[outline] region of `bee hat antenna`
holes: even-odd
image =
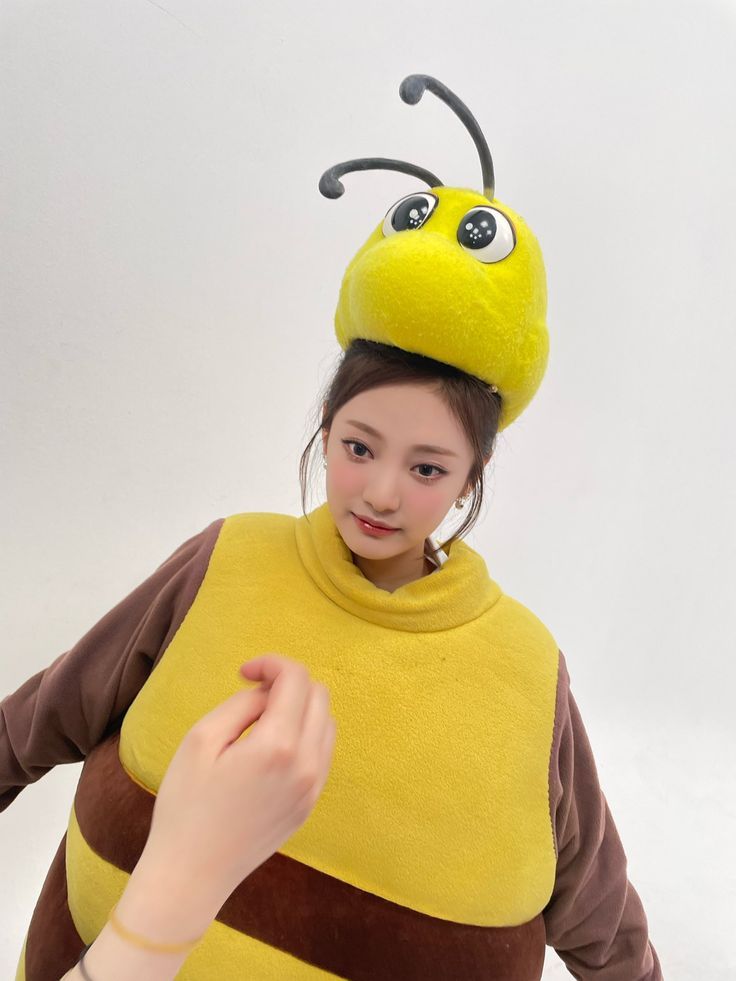
[[[493,163],[488,145],[477,121],[467,106],[446,86],[434,77],[424,74],[413,74],[406,77],[400,84],[399,93],[402,100],[408,104],[415,105],[420,101],[425,90],[429,90],[448,105],[463,123],[472,137],[479,155],[481,165],[484,193],[489,200],[493,200],[495,192],[495,183]]]

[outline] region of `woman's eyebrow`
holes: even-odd
[[[459,455],[450,450],[427,444],[417,444],[411,449],[425,452],[456,457]],[[383,436],[371,426],[365,423],[355,420],[346,420],[349,424],[353,425],[380,440],[383,440]]]

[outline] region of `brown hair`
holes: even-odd
[[[464,429],[473,451],[474,459],[465,483],[472,485],[472,502],[464,522],[447,540],[438,544],[446,550],[475,524],[482,505],[484,488],[485,460],[493,454],[501,413],[501,396],[482,380],[445,363],[389,345],[364,339],[355,339],[343,353],[332,377],[325,387],[315,418],[322,414],[322,405],[326,402],[324,414],[301,456],[299,467],[303,511],[305,515],[306,491],[310,452],[315,441],[325,427],[329,430],[339,409],[359,393],[382,385],[404,383],[436,385],[435,390]]]

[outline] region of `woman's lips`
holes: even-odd
[[[395,528],[389,529],[381,528],[364,521],[351,512],[358,527],[365,533],[375,537],[381,537],[389,535],[399,530]]]

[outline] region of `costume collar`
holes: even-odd
[[[305,568],[319,589],[333,601],[351,614],[368,621],[395,629],[416,632],[447,630],[475,619],[491,607],[500,597],[501,589],[489,576],[484,559],[461,539],[449,546],[446,560],[432,573],[389,592],[374,585],[353,562],[351,552],[341,535],[326,502],[306,515],[299,516],[295,523],[297,549]]]

